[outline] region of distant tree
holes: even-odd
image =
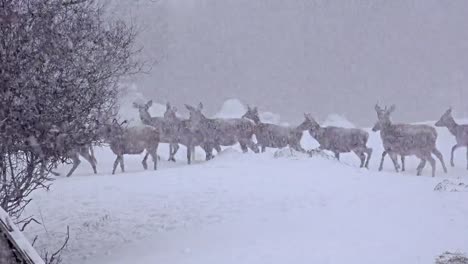
[[[0,195],[0,204],[14,219],[18,220],[26,205],[31,201],[30,193],[39,188],[48,188],[51,179],[48,174],[52,168],[66,159],[66,153],[76,146],[93,143],[99,140],[97,124],[113,117],[117,106],[118,84],[122,77],[140,71],[142,65],[132,58],[139,52],[134,46],[136,32],[134,28],[119,20],[104,19],[105,9],[94,0],[0,0]]]

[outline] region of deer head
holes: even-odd
[[[441,117],[435,124],[435,126],[440,127],[448,127],[454,124],[454,120],[452,114],[452,108],[449,108]]]

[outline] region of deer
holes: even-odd
[[[452,147],[451,152],[451,166],[453,167],[455,166],[454,161],[454,154],[455,150],[461,147],[466,147],[467,149],[466,155],[467,163],[467,170],[468,168],[468,124],[464,124],[460,125],[454,119],[452,115],[452,110],[450,107],[441,117],[435,124],[436,127],[446,127],[455,138],[457,143]]]
[[[389,148],[384,146],[384,151],[383,150],[381,160],[380,162],[379,169],[377,170],[381,171],[383,170],[383,166],[385,157],[388,153],[385,150]],[[379,122],[376,122],[372,129],[373,132],[376,132],[381,130]],[[402,163],[401,167],[401,171],[404,172],[405,170],[405,156],[401,155],[401,163]],[[398,171],[400,168],[399,164],[397,162],[396,165],[395,169]]]
[[[77,146],[70,150],[65,154],[66,157],[72,160],[73,165],[69,172],[67,173],[66,177],[70,177],[74,172],[81,162],[79,156],[83,157],[85,160],[89,162],[93,170],[94,174],[97,174],[97,170],[96,167],[97,161],[94,155],[94,151],[92,145],[90,144],[84,144],[86,145],[81,145]],[[51,173],[55,176],[60,176],[60,173],[54,172],[56,171],[51,171]]]
[[[199,103],[198,108],[185,104],[190,113],[188,124],[189,128],[193,131],[200,131],[206,141],[205,144],[216,149],[218,153],[222,150],[220,146],[231,146],[237,143],[239,143],[243,152],[246,153],[250,148],[255,154],[259,152],[257,145],[252,140],[255,126],[254,123],[249,120],[241,118],[219,119],[211,119],[206,117],[202,112],[203,104]],[[213,158],[212,153],[207,153],[207,160]]]
[[[175,128],[170,121],[163,117],[152,117],[149,112],[149,109],[152,105],[152,99],[146,103],[142,105],[135,102],[133,104],[134,108],[138,109],[140,118],[143,124],[146,125],[152,126],[158,129],[160,134],[160,143],[169,143],[169,156],[168,161],[176,162],[175,155],[179,148],[178,144],[176,142],[175,132]]]
[[[159,144],[159,130],[154,127],[146,125],[130,127],[121,126],[127,122],[125,121],[120,124],[115,120],[111,124],[104,126],[101,132],[104,139],[109,144],[112,151],[117,157],[113,165],[112,174],[115,174],[116,169],[119,164],[122,172],[125,172],[124,161],[124,155],[128,154],[131,155],[137,155],[143,153],[146,149],[146,153],[142,161],[143,169],[148,170],[147,159],[149,155],[152,157],[154,165],[154,170],[157,170],[157,151]]]
[[[97,161],[94,154],[94,151],[90,143],[85,143],[81,144],[72,139],[72,136],[68,133],[61,131],[57,126],[53,125],[49,130],[47,135],[49,144],[56,151],[61,154],[62,157],[66,159],[71,159],[73,166],[66,175],[66,177],[70,177],[74,172],[81,162],[80,156],[89,162],[93,170],[94,174],[97,174],[97,170],[96,167]],[[28,145],[30,145],[39,156],[44,157],[44,152],[40,145],[34,137],[30,136],[26,141]],[[55,176],[60,176],[60,173],[50,170],[50,173]],[[43,161],[42,165],[43,175],[45,171],[45,161]],[[71,149],[67,147],[72,146]]]
[[[241,117],[252,120],[255,124],[255,135],[257,139],[257,145],[259,145],[262,153],[266,151],[266,148],[283,148],[288,146],[293,149],[300,152],[307,152],[302,147],[300,143],[303,135],[303,132],[313,127],[313,124],[307,119],[302,123],[295,127],[288,127],[267,123],[262,123],[260,119],[257,107],[252,108],[248,106],[247,112]]]
[[[336,159],[339,160],[341,153],[348,153],[352,151],[357,155],[361,162],[360,167],[368,168],[370,159],[372,155],[372,149],[367,146],[369,135],[369,133],[363,130],[355,128],[346,128],[331,126],[325,127],[321,127],[319,123],[309,114],[304,114],[304,118],[313,124],[312,128],[308,130],[310,136],[316,140],[319,144],[319,150],[328,150],[334,153]]]
[[[420,176],[426,163],[429,162],[431,166],[431,173],[432,177],[435,177],[436,164],[432,154],[434,154],[440,161],[446,174],[447,170],[441,153],[436,147],[437,133],[434,127],[426,125],[397,124],[393,124],[390,118],[390,114],[395,110],[395,105],[392,105],[388,110],[387,107],[383,109],[376,104],[375,109],[380,127],[380,133],[384,148],[384,150],[391,158],[398,173],[399,167],[397,160],[397,155],[405,156],[414,155],[420,159],[420,163],[417,167],[417,175]]]
[[[193,158],[195,154],[195,147],[200,146],[204,149],[206,153],[211,153],[213,148],[205,142],[207,142],[200,130],[196,130],[192,131],[189,126],[190,126],[190,120],[184,120],[178,117],[177,116],[177,107],[171,107],[170,103],[166,103],[166,110],[163,117],[172,122],[175,128],[176,142],[183,145],[187,147],[187,163],[190,165]],[[171,153],[171,155],[175,155],[175,153]]]

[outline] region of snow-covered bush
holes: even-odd
[[[468,264],[468,257],[465,255],[461,253],[457,253],[445,252],[436,258],[435,264]]]
[[[98,122],[115,116],[119,82],[122,76],[138,71],[140,63],[131,60],[135,52],[133,45],[135,38],[135,30],[121,21],[104,22],[102,7],[93,0],[75,1],[52,0],[48,1],[3,1],[0,18],[0,108],[0,178],[2,182],[0,193],[0,204],[16,221],[29,201],[28,196],[37,188],[47,187],[50,179],[47,172],[53,167],[66,159],[66,153],[78,146],[95,142],[98,138]]]
[[[434,189],[434,191],[445,192],[467,192],[468,190],[468,185],[462,182],[456,183],[450,180],[446,179],[436,185]]]

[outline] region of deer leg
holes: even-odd
[[[179,144],[174,143],[174,144],[169,145],[172,147],[172,153],[170,155],[170,161],[176,162],[175,155],[178,151],[179,147]]]
[[[461,147],[461,146],[457,144],[453,146],[451,152],[451,166],[453,167],[455,166],[454,161],[454,153],[457,148]]]
[[[365,164],[365,161],[366,157],[363,152],[362,152],[359,150],[354,150],[353,152],[357,155],[361,162],[360,164],[360,168],[363,168]]]
[[[399,164],[398,163],[397,156],[398,155],[392,152],[387,152],[389,155],[394,165],[395,171],[398,172],[399,172],[400,168]]]
[[[78,154],[71,156],[73,162],[73,166],[66,176],[66,177],[70,177],[79,165],[81,162],[78,156]]]
[[[382,153],[381,160],[379,168],[379,171],[382,171],[383,169],[384,160],[386,155],[387,155],[387,151],[384,150]]]
[[[124,156],[122,155],[120,159],[120,165],[122,172],[125,172],[124,163]]]
[[[371,149],[373,148],[366,148],[365,153],[366,151],[367,157],[365,164],[365,166],[368,170],[369,166],[369,162],[372,155],[373,150]]]
[[[213,148],[211,144],[204,144],[202,147],[204,150],[206,154],[206,161],[210,161],[208,160],[212,159],[213,153],[212,155]]]
[[[466,147],[467,149],[466,155],[467,165],[467,171],[468,169],[468,146]]]
[[[157,154],[157,150],[150,150],[152,151],[148,151],[151,156],[151,157],[153,161],[154,166],[154,170],[157,170],[157,160],[158,162]]]
[[[336,152],[335,151],[334,155],[337,160],[340,160],[340,153]]]
[[[402,166],[401,167],[401,171],[404,172],[405,170],[405,156],[403,155],[402,154],[400,159],[401,159]]]
[[[430,153],[429,152],[427,159],[429,162],[431,166],[431,171],[432,177],[435,177],[436,165],[435,159],[432,157]]]
[[[187,162],[189,166],[191,163],[191,157],[192,147],[188,145],[187,148],[187,152],[186,157],[187,155]]]
[[[266,152],[266,146],[262,145],[261,146],[261,151],[262,153]]]
[[[179,148],[179,144],[174,144],[173,147],[172,161],[175,162],[176,162],[175,156],[178,151],[180,147]]]
[[[240,146],[243,153],[247,153],[248,151],[248,149],[246,143],[243,141],[239,141]]]
[[[148,149],[142,161],[142,163],[144,170],[147,170],[148,166],[147,165],[147,159],[150,153],[150,149],[149,151]]]
[[[432,151],[433,154],[438,158],[442,165],[444,172],[447,173],[447,168],[444,161],[443,156],[439,150],[435,148]]]
[[[247,146],[255,153],[259,153],[259,151],[258,147],[252,140],[248,140],[247,142]]]
[[[422,171],[426,164],[426,159],[421,159],[421,161],[417,168],[417,176],[420,176],[422,173]]]
[[[118,165],[120,162],[120,155],[117,155],[117,156],[114,162],[112,174],[115,174],[116,169]]]
[[[91,164],[94,174],[97,174],[97,172],[95,160],[88,152],[84,152],[79,154],[87,161]]]

